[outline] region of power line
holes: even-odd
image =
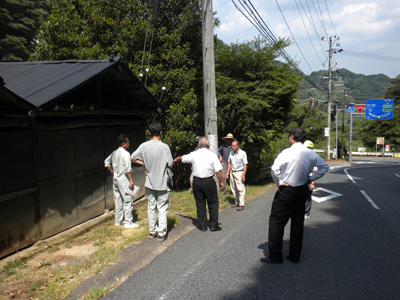
[[[318,54],[316,50],[309,34],[307,28],[305,24],[302,16],[298,5],[297,0],[295,0],[296,6],[298,11],[304,27],[306,31],[311,44],[317,56],[321,63],[322,65],[323,63]]]
[[[250,0],[237,0],[245,10],[250,17],[241,9],[234,0],[231,0],[237,10],[257,29],[263,37],[264,37],[273,45],[277,43],[278,41],[272,32],[262,18]],[[279,53],[288,63],[292,64],[293,68],[297,70],[300,75],[303,76],[308,83],[317,89],[322,93],[325,94],[325,91],[318,87],[314,82],[310,80],[300,68],[292,59],[286,51],[282,48]],[[248,6],[247,1],[251,5],[252,9]],[[243,5],[242,1],[245,3]],[[244,7],[247,6],[247,9]]]
[[[336,30],[333,24],[330,14],[327,4],[326,0],[324,0],[328,14],[329,18],[331,22],[331,24],[336,35],[337,37],[338,35],[338,33],[337,35]]]
[[[299,46],[290,28],[282,11],[279,5],[277,0],[275,0],[276,3],[279,9],[286,24],[294,41],[298,48],[300,52],[304,59],[311,71],[312,73],[313,71],[307,60],[304,55]]]
[[[301,6],[303,9],[304,13],[306,16],[310,24],[313,28],[317,36],[317,40],[318,40],[323,53],[324,53],[325,60],[327,57],[325,54],[325,52],[322,46],[321,39],[322,36],[320,35],[316,29],[314,22],[312,18],[311,11],[310,13],[310,17],[308,16],[306,11],[301,1],[299,0],[299,2]],[[307,5],[308,7],[308,2]],[[311,16],[311,21],[310,19]]]
[[[400,58],[396,57],[385,56],[370,54],[352,51],[346,50],[341,53],[345,55],[352,56],[362,58],[379,60],[383,60],[396,62],[400,62]]]

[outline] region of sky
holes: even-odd
[[[336,36],[340,39],[332,45],[334,49],[344,49],[341,53],[333,54],[333,67],[339,68],[345,68],[355,73],[368,75],[381,73],[393,78],[400,74],[400,7],[397,0],[382,0],[378,1],[364,0],[247,0],[239,0],[243,3],[252,4],[276,38],[289,38],[293,42],[286,50],[290,57],[299,63],[300,69],[307,75],[313,71],[328,70],[328,59],[329,41],[321,41],[322,37],[326,38]],[[244,42],[253,39],[261,33],[236,9],[233,2],[245,12],[238,0],[213,0],[213,9],[220,21],[220,26],[213,31],[219,38],[226,43]],[[364,58],[347,55],[345,51],[349,54],[356,52],[370,55],[397,58],[391,61],[379,59]],[[299,47],[295,45],[291,31]],[[289,26],[290,30],[286,24],[285,19]]]

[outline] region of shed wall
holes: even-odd
[[[104,159],[117,148],[116,140],[118,135],[122,133],[127,135],[131,143],[129,151],[131,154],[144,140],[144,125],[130,126],[98,127],[51,131],[6,131],[0,132],[0,139],[5,147],[0,147],[0,157],[4,158],[5,171],[1,175],[0,196],[0,257],[4,256],[34,243],[38,240],[46,238],[79,224],[114,208],[114,202],[112,192],[112,177],[104,167]],[[134,183],[142,187],[138,197],[144,196],[144,168],[134,165],[132,175]]]

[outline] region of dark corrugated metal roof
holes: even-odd
[[[159,103],[141,83],[131,71],[126,64],[121,61],[97,60],[72,60],[70,61],[30,62],[14,62],[0,63],[0,75],[4,80],[8,89],[35,106],[39,107],[47,103],[57,99],[74,90],[85,83],[109,71],[112,76],[116,78],[127,91],[143,106],[160,107]],[[117,74],[115,70],[118,70],[118,76]]]
[[[3,79],[4,78],[0,77],[0,105],[3,109],[6,108],[15,108],[30,109],[34,109],[35,107],[31,104],[20,97],[8,89],[4,86],[3,85]]]

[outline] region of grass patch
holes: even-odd
[[[10,291],[20,299],[62,299],[68,296],[73,290],[77,288],[82,280],[101,271],[105,266],[118,260],[120,251],[135,242],[144,238],[149,234],[147,216],[147,201],[142,201],[134,207],[135,222],[141,227],[133,229],[126,229],[122,226],[116,227],[113,214],[94,224],[89,225],[75,234],[66,235],[50,242],[43,242],[34,253],[30,252],[27,256],[16,260],[7,262],[3,267],[0,274],[0,299],[8,297],[4,291]],[[187,191],[171,192],[167,217],[168,227],[171,228],[180,223],[180,216],[185,216],[197,218],[196,207],[194,196]],[[89,254],[64,262],[60,257],[64,250],[73,250],[74,246],[88,246],[87,249],[91,249]],[[98,286],[89,290],[83,299],[99,299],[110,290],[110,286]],[[246,186],[246,192],[245,201],[249,200],[265,193],[269,186]],[[235,202],[235,198],[231,193],[230,187],[228,186],[226,195],[219,194],[219,207],[221,211]],[[30,263],[31,261],[36,260],[36,264]]]
[[[107,294],[110,289],[110,286],[108,285],[101,285],[99,286],[93,287],[89,289],[89,290],[86,294],[82,299],[83,300],[95,300],[99,299],[105,295],[106,294]]]

